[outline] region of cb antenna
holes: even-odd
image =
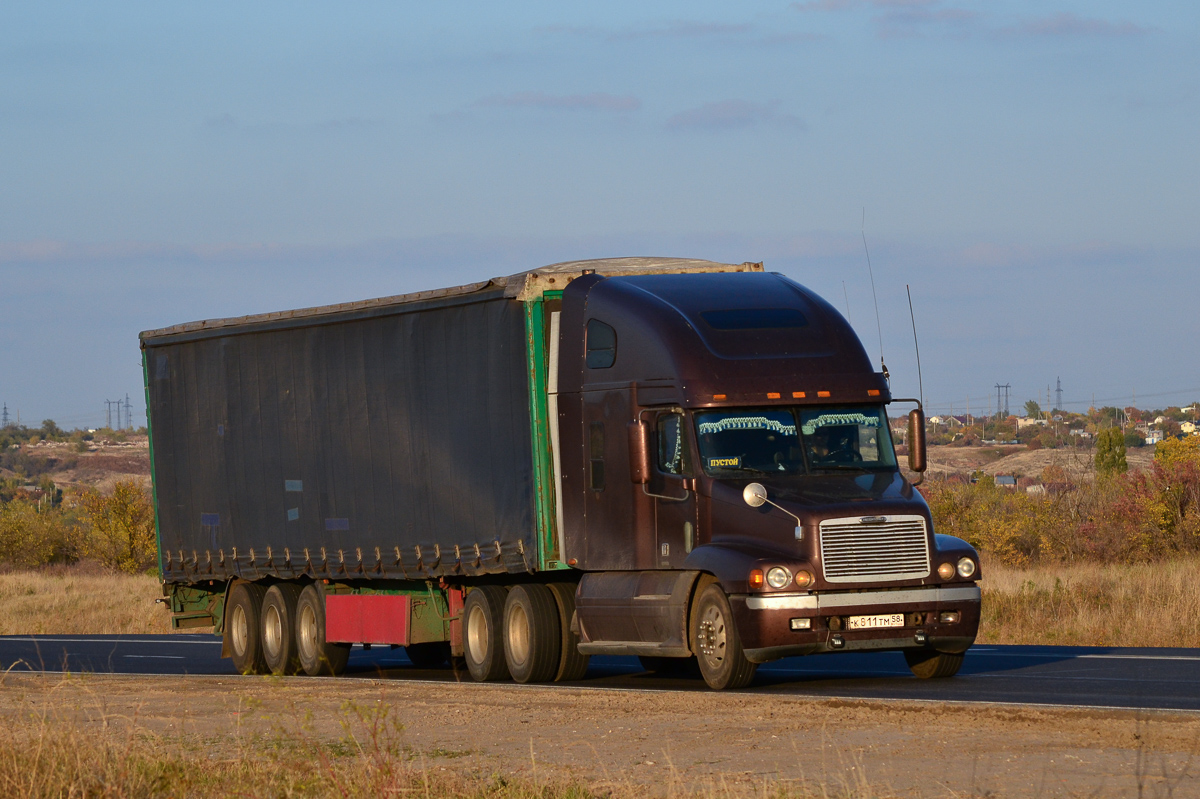
[[[862,237],[868,265],[876,316],[877,328],[881,358],[881,366],[882,372],[886,380],[890,381],[890,376],[884,360],[881,327],[875,286],[873,278],[873,270],[870,259],[865,234],[865,208],[864,206],[862,218]]]
[[[906,289],[910,311],[910,318],[912,321],[912,325],[914,337],[914,348],[916,352],[916,357],[918,370],[919,390],[919,396],[924,407],[923,387],[923,383],[921,375],[921,369],[919,353],[919,347],[915,325],[915,315],[913,311],[910,286],[906,283]]]

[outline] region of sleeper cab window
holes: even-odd
[[[683,468],[683,452],[682,417],[678,414],[667,414],[659,417],[657,426],[658,452],[658,467],[661,472],[669,474],[682,474]]]
[[[617,346],[617,340],[616,333],[613,327],[597,319],[590,319],[586,327],[586,366],[593,369],[603,369],[611,367],[615,361]]]

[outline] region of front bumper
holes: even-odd
[[[955,653],[965,651],[976,639],[980,616],[980,589],[976,583],[903,589],[839,592],[735,595],[729,597],[747,659],[760,663],[784,657],[831,652],[875,650],[926,649]],[[893,614],[904,613],[906,626],[880,629],[845,630],[844,619],[849,616]],[[791,630],[791,619],[810,618],[811,630]],[[956,623],[940,623],[939,616],[944,611],[955,611],[960,615]]]

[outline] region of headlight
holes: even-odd
[[[811,585],[814,581],[813,574],[806,570],[801,570],[795,574],[795,583],[797,588],[805,588]]]
[[[972,559],[966,557],[959,559],[957,566],[957,571],[960,576],[964,578],[968,578],[974,575],[976,571],[976,564]]]
[[[767,572],[766,581],[772,588],[779,589],[783,588],[790,583],[792,576],[790,572],[785,568],[781,567],[774,567]]]
[[[946,580],[952,579],[955,573],[955,567],[949,562],[941,564],[938,568],[938,574],[941,579]]]

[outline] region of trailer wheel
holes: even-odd
[[[415,667],[421,669],[436,669],[445,666],[450,657],[450,642],[427,642],[405,646],[405,654]]]
[[[710,687],[717,690],[744,688],[753,680],[757,667],[746,658],[727,597],[719,584],[714,582],[702,589],[694,604],[691,625],[691,641],[702,676]]]
[[[254,583],[241,582],[234,585],[230,591],[226,615],[231,657],[235,668],[239,674],[261,674],[266,672],[266,665],[263,656],[260,619],[265,587]]]
[[[560,636],[560,657],[557,671],[554,677],[554,681],[573,681],[583,679],[586,674],[589,662],[589,656],[580,654],[578,650],[579,639],[577,634],[571,630],[571,623],[575,610],[575,595],[577,587],[574,583],[553,583],[548,586],[556,601],[559,616]]]
[[[299,673],[300,668],[296,631],[297,604],[301,589],[296,583],[276,583],[267,589],[262,605],[262,649],[267,668],[275,675],[287,675]]]
[[[954,676],[959,670],[963,662],[965,653],[945,653],[928,650],[905,650],[904,655],[910,669],[915,676],[922,679],[945,678]]]
[[[296,604],[295,625],[295,635],[297,652],[301,671],[310,676],[339,676],[344,672],[351,649],[350,644],[326,643],[324,602],[316,585],[310,583],[301,591]]]
[[[510,676],[505,660],[502,634],[503,628],[503,612],[507,591],[503,586],[486,585],[475,588],[468,593],[463,608],[464,627],[463,632],[464,660],[473,679],[482,682],[503,680]]]
[[[557,604],[550,589],[540,584],[517,585],[509,591],[504,610],[504,652],[509,671],[514,680],[521,683],[552,681],[558,671],[561,648],[561,636]]]

